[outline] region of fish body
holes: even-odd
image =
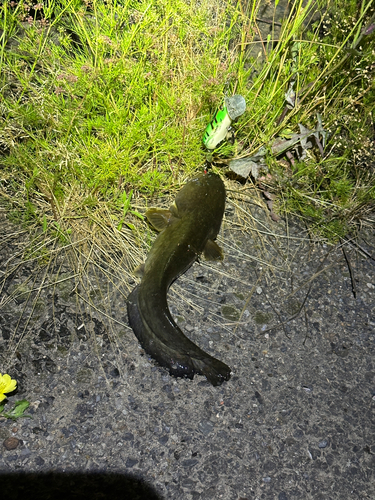
[[[193,264],[202,252],[208,259],[222,259],[222,251],[214,241],[219,231],[225,207],[225,189],[222,181],[218,175],[211,173],[196,176],[183,187],[177,195],[175,202],[169,210],[151,209],[145,214],[154,227],[161,231],[155,240],[144,265],[143,276],[140,284],[134,288],[127,300],[129,322],[142,347],[161,365],[168,368],[172,375],[193,378],[195,373],[205,375],[210,382],[216,386],[229,379],[231,370],[227,365],[207,354],[186,337],[174,321],[170,313],[167,302],[167,292],[171,284]]]

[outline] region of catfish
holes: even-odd
[[[143,275],[140,284],[135,287],[127,298],[127,309],[130,326],[144,350],[162,366],[168,368],[171,376],[193,378],[195,374],[205,375],[212,385],[217,386],[230,379],[231,370],[226,364],[206,353],[184,335],[173,319],[169,310],[167,300],[167,292],[172,283],[192,265],[202,253],[207,260],[223,260],[223,252],[214,240],[219,232],[225,207],[226,190],[220,177],[212,172],[198,175],[183,186],[169,210],[152,208],[145,212],[150,223],[160,232],[153,243],[142,270]]]

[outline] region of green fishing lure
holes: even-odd
[[[223,107],[217,110],[213,118],[208,125],[203,136],[203,142],[207,149],[214,150],[216,146],[226,138],[231,126],[232,122],[244,113],[246,109],[246,103],[244,97],[240,95],[234,95],[233,97],[225,98]]]

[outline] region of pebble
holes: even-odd
[[[19,446],[20,442],[21,441],[14,437],[10,437],[6,439],[5,439],[3,443],[4,447],[9,451],[9,450],[13,450],[17,448]]]
[[[214,426],[212,422],[202,420],[204,421],[199,422],[198,427],[202,434],[207,435],[213,431]]]

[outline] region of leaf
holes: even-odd
[[[306,155],[307,150],[313,147],[312,141],[307,140],[311,137],[315,137],[318,146],[322,157],[324,153],[324,147],[329,133],[323,129],[321,116],[317,114],[318,124],[315,130],[311,130],[299,123],[298,125],[300,130],[300,134],[293,134],[290,139],[284,139],[281,137],[277,137],[271,146],[271,153],[277,156],[291,149],[295,149],[299,159],[304,159]],[[323,138],[323,145],[320,143],[319,134],[321,134]],[[299,154],[298,147],[302,148],[302,154]]]
[[[287,139],[290,139],[293,135],[293,131],[287,127],[280,132],[280,137]]]
[[[46,232],[47,228],[47,221],[45,213],[43,216],[42,228],[43,226],[43,232]]]
[[[300,144],[302,149],[302,153],[300,156],[298,150],[297,151],[297,156],[298,154],[300,160],[305,159],[306,155],[308,149],[312,148],[312,143],[307,139],[311,136],[314,135],[314,132],[305,127],[301,124],[298,124],[300,129],[301,134],[300,135]]]
[[[146,219],[145,218],[142,214],[137,211],[133,210],[130,210],[130,213],[135,216],[142,220]]]
[[[229,166],[232,171],[243,178],[247,178],[251,171],[254,178],[257,178],[259,174],[259,166],[254,162],[250,160],[246,159],[240,159],[229,162]]]
[[[15,421],[15,420],[22,417],[32,418],[32,416],[30,415],[25,415],[24,413],[29,406],[31,404],[26,400],[22,400],[15,403],[14,407],[11,411],[7,413],[3,413],[3,417],[4,416]]]
[[[295,81],[291,82],[288,90],[285,94],[285,99],[288,104],[288,108],[290,108],[290,109],[295,107],[296,95],[293,89],[294,82]]]
[[[259,172],[262,168],[266,170],[266,165],[263,159],[265,157],[262,155],[254,155],[254,156],[237,159],[229,161],[229,167],[233,172],[242,177],[247,178],[250,173],[256,179],[258,178]]]
[[[123,206],[123,217],[125,217],[130,207],[131,199],[133,194],[133,190],[132,189],[129,193],[129,195],[128,196],[124,190],[124,192],[122,196]]]
[[[271,146],[271,153],[277,156],[291,148],[297,144],[300,140],[300,135],[298,134],[293,134],[291,139],[287,140],[285,140],[279,137],[280,138],[275,139]]]
[[[301,43],[299,42],[294,42],[291,48],[291,52],[292,58],[295,64],[296,63],[297,63],[298,58],[301,47]]]
[[[278,222],[280,219],[280,217],[271,210],[270,213],[270,215],[273,221]]]
[[[272,194],[267,191],[263,191],[263,195],[264,195],[266,199],[271,201],[275,199],[275,195]]]
[[[294,133],[289,129],[285,129],[280,133],[285,137],[277,137],[271,145],[271,152],[273,156],[278,156],[284,153],[288,154],[288,151],[294,149],[297,155],[300,160],[305,158],[307,150],[313,147],[313,144],[309,138],[314,137],[322,155],[328,133],[323,128],[321,115],[317,114],[318,124],[316,130],[311,130],[299,123],[300,134]],[[265,159],[267,152],[266,147],[261,147],[255,155],[247,157],[232,160],[228,162],[229,167],[233,172],[242,177],[247,178],[251,174],[256,180],[261,169],[267,170]],[[320,143],[319,134],[323,136],[323,145]],[[293,155],[289,153],[291,157]],[[274,220],[276,220],[276,214]]]

